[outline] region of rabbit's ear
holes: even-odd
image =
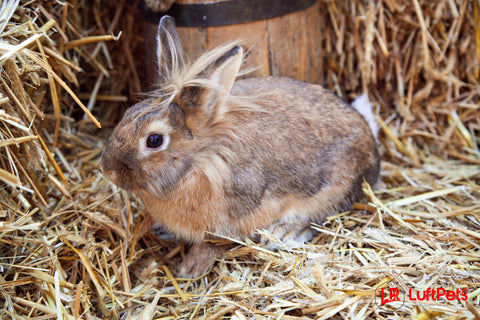
[[[207,108],[214,113],[222,113],[220,109],[224,106],[226,99],[230,93],[234,82],[238,74],[243,58],[243,49],[239,46],[235,46],[218,59],[214,64],[211,72],[209,78],[218,88],[217,90],[210,90],[209,97],[207,104]]]
[[[167,15],[161,18],[158,29],[157,40],[157,59],[160,78],[165,78],[174,74],[183,68],[184,64],[184,56],[182,47],[177,33],[175,27],[175,22],[173,18]]]
[[[184,103],[186,115],[191,119],[186,120],[199,125],[211,122],[221,118],[228,110],[226,102],[239,71],[242,62],[243,54],[243,49],[239,46],[235,46],[227,51],[214,62],[210,66],[205,73],[206,85],[198,87],[187,87],[182,92],[181,96]]]

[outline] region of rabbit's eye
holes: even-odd
[[[148,148],[152,148],[152,149],[161,147],[163,145],[164,141],[164,136],[160,134],[152,134],[148,136],[146,140],[146,145]]]

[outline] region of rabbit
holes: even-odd
[[[376,184],[379,173],[380,160],[375,136],[364,117],[350,105],[320,85],[306,83],[288,78],[271,76],[241,79],[236,81],[244,56],[242,47],[236,42],[213,49],[192,62],[187,61],[176,31],[174,19],[164,15],[159,24],[157,40],[159,87],[145,99],[127,110],[107,141],[100,163],[101,171],[119,187],[136,194],[142,201],[154,220],[191,245],[178,270],[177,276],[195,278],[206,273],[228,248],[211,243],[218,236],[245,239],[253,236],[257,230],[269,229],[281,239],[308,241],[313,237],[310,222],[321,222],[329,214],[350,209],[353,203],[362,197],[362,183]]]

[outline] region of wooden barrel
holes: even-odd
[[[247,59],[244,68],[248,69],[256,68],[249,76],[257,76],[272,75],[285,76],[308,82],[318,83],[320,78],[321,58],[321,36],[319,2],[315,0],[215,0],[178,0],[167,13],[176,19],[178,33],[184,49],[189,57],[195,57],[217,46],[234,40],[243,39],[248,47]],[[150,17],[150,34],[146,34],[147,40],[154,38],[160,15],[154,18]]]

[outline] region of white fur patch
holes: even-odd
[[[372,132],[374,136],[376,141],[378,142],[378,138],[379,126],[377,122],[373,113],[373,105],[369,100],[368,95],[365,93],[356,98],[351,104],[365,119],[369,125]]]

